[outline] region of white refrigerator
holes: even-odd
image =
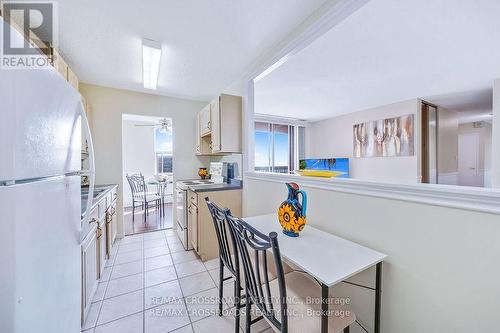
[[[0,70],[0,333],[80,333],[81,303],[81,259],[80,248],[81,210],[80,177],[81,173],[81,122],[87,132],[88,128],[79,95],[55,70]]]

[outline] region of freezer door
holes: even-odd
[[[33,70],[3,70],[0,76],[0,101],[2,101],[2,109],[0,113],[0,154],[1,158],[0,169],[0,181],[30,179],[64,174],[71,171],[80,170],[81,150],[81,129],[78,111],[81,106],[79,93],[70,86],[66,80],[53,69]]]
[[[61,177],[53,180],[12,186],[0,187],[0,262],[0,319],[0,332],[23,333],[27,332],[50,333],[58,332],[73,333],[80,332],[81,291],[80,224],[80,177]]]

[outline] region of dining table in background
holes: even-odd
[[[164,215],[165,207],[165,197],[169,196],[173,197],[173,193],[167,193],[168,187],[169,184],[173,184],[173,177],[169,176],[165,176],[164,180],[158,180],[155,178],[150,178],[146,183],[148,187],[153,187],[155,188],[153,192],[160,196],[161,196],[161,207]]]

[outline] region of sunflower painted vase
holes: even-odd
[[[287,183],[288,193],[288,198],[280,206],[278,210],[278,215],[279,221],[283,229],[284,234],[291,237],[298,237],[300,231],[302,231],[306,223],[307,194],[298,188],[300,187],[295,183]],[[299,193],[301,198],[299,202]]]

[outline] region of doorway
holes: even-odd
[[[479,153],[480,147],[479,133],[461,133],[458,138],[458,173],[459,185],[466,186],[471,186],[484,187],[484,175],[480,171],[480,167],[479,163],[480,155]]]
[[[438,108],[430,103],[422,102],[421,117],[421,182],[423,183],[438,184],[438,154],[437,150],[438,146],[438,136],[437,132],[438,128]]]
[[[128,114],[124,114],[122,118],[122,148],[123,164],[124,232],[128,235],[173,228],[173,138],[172,119]]]

